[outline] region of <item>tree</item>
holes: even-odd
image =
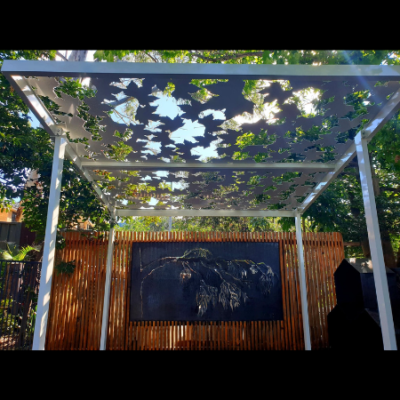
[[[128,217],[124,219],[126,221],[122,224],[115,227],[116,231],[134,231],[138,232],[153,231],[168,231],[169,225],[169,217]]]

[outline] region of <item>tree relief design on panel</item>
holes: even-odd
[[[168,266],[179,269],[179,280],[181,285],[190,285],[192,280],[195,284],[195,295],[197,307],[197,313],[199,317],[204,315],[213,307],[220,303],[224,309],[233,312],[241,306],[246,306],[249,302],[249,293],[251,286],[265,296],[269,295],[278,278],[269,265],[264,262],[255,262],[250,259],[235,259],[229,260],[218,256],[214,256],[211,251],[199,247],[184,252],[183,256],[163,257],[153,261],[146,265],[142,265],[141,252],[139,248],[140,266],[140,272],[144,275],[141,280],[140,289],[141,309],[143,318],[143,286],[147,279],[159,270]]]

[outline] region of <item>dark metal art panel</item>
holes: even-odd
[[[69,96],[65,78],[47,77],[28,77],[27,81],[55,119],[66,127],[75,150],[83,158],[104,163],[104,167],[86,167],[112,204],[121,209],[171,209],[294,210],[323,178],[326,173],[309,171],[287,172],[283,171],[265,172],[256,167],[271,163],[289,162],[299,166],[304,163],[335,164],[351,145],[356,134],[368,120],[372,120],[394,92],[399,89],[399,82],[355,78],[327,81],[297,77],[290,80],[194,79],[156,77],[149,75],[141,78],[90,77],[88,84],[95,94],[89,98],[82,95]],[[109,161],[126,162],[161,162],[162,168],[147,168],[106,169]],[[204,165],[234,162],[232,169],[201,171],[194,168],[185,170],[185,163]],[[239,166],[244,162],[254,162],[254,170],[242,171]],[[181,172],[167,167],[170,162],[182,162]]]
[[[32,348],[35,320],[41,269],[41,262],[30,262],[10,261],[0,260],[0,350],[28,350]]]
[[[232,321],[283,320],[282,292],[280,266],[279,243],[225,242],[212,243],[184,242],[171,243],[167,242],[142,243],[133,243],[132,253],[130,315],[130,321],[145,320],[191,321]]]

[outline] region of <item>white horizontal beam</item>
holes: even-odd
[[[94,162],[88,161],[81,161],[82,166],[88,170],[101,169],[109,170],[114,169],[126,170],[145,169],[180,169],[214,169],[259,170],[284,170],[297,171],[306,169],[314,172],[321,171],[333,171],[335,166],[333,164],[311,163],[251,163],[247,162],[223,163],[212,163],[214,162],[202,163],[190,162],[184,163],[150,162],[136,162],[98,161]]]
[[[356,154],[356,145],[353,143],[336,164],[333,172],[328,172],[322,180],[307,197],[298,208],[299,212],[304,213],[311,205],[323,192],[329,185],[344,169],[355,156]],[[379,131],[398,109],[400,104],[400,88],[378,113],[376,117],[366,125],[362,131],[357,134],[370,141],[374,136]]]
[[[295,213],[292,211],[282,211],[278,210],[262,211],[240,210],[169,210],[155,210],[142,209],[138,210],[117,210],[116,215],[120,217],[139,216],[165,216],[167,217],[172,216],[176,217],[180,216],[191,217],[294,217]]]
[[[126,62],[120,63],[67,62],[24,60],[5,60],[2,69],[3,75],[44,76],[66,76],[70,77],[116,75],[122,77],[144,77],[149,75],[167,77],[195,77],[220,78],[227,77],[243,79],[289,79],[293,77],[304,78],[308,80],[329,80],[352,78],[391,79],[400,80],[400,66],[376,65],[326,65],[322,66],[304,65],[292,65],[212,64],[182,63],[173,64],[167,63],[130,63]]]

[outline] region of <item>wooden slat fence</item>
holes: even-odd
[[[300,350],[304,348],[296,241],[295,233],[277,232],[258,232],[252,233],[218,232],[116,232],[113,266],[107,349],[114,350],[223,350]],[[132,243],[137,241],[151,242],[166,241],[211,242],[234,241],[280,242],[281,271],[284,315],[283,321],[204,322],[172,321],[129,322],[130,270]],[[77,265],[72,275],[56,274],[53,279],[46,344],[46,349],[99,350],[105,278],[106,255],[108,239],[106,233],[102,239],[88,239],[75,232],[64,233],[67,244],[65,250],[58,252],[57,262],[75,260]],[[312,349],[328,348],[327,315],[336,304],[336,299],[333,273],[344,257],[343,237],[338,233],[305,233],[303,238],[305,259]]]

